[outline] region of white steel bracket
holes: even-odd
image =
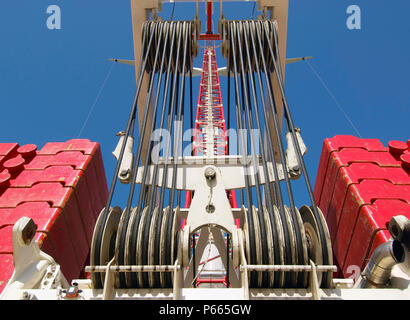
[[[133,151],[134,139],[131,135],[127,139],[124,154],[121,163],[119,172],[118,177],[122,183],[129,183],[132,176],[133,160]],[[125,136],[125,132],[120,132],[116,135],[120,137],[119,141],[115,149],[112,154],[118,161],[119,157],[121,148],[124,142]]]
[[[13,249],[13,261],[15,269],[12,276],[0,297],[1,300],[16,299],[23,298],[14,296],[21,289],[50,288],[53,286],[60,286],[64,288],[68,288],[68,283],[61,271],[58,265],[52,257],[41,251],[34,237],[36,231],[36,227],[32,219],[25,217],[21,217],[15,224],[12,231]]]
[[[260,183],[262,185],[266,183],[264,175],[263,166],[261,157],[258,157],[256,166],[252,162],[253,160],[249,156],[244,162],[241,156],[229,155],[210,158],[206,158],[201,156],[191,156],[181,157],[176,160],[178,165],[175,189],[180,190],[191,191],[209,189],[208,185],[204,184],[203,177],[204,166],[209,166],[218,167],[220,188],[219,186],[217,190],[236,190],[245,188],[247,176],[249,179],[248,183],[250,187],[256,186],[255,173],[259,175]],[[154,165],[147,166],[140,166],[136,179],[136,183],[142,183],[144,171],[147,167],[148,169],[146,180],[146,185],[153,185],[153,179]],[[156,184],[158,187],[162,187],[162,179],[164,167],[164,162],[161,157],[157,162],[158,170],[158,174]],[[268,173],[270,182],[276,181],[275,180],[272,162],[267,162]],[[174,159],[170,158],[167,165],[168,177],[172,177],[174,173],[173,167]],[[279,181],[284,179],[284,173],[281,164],[277,164],[278,174]],[[166,188],[172,188],[172,179],[168,179],[164,184]],[[254,172],[254,166],[258,172]]]
[[[293,179],[297,179],[300,177],[301,173],[301,167],[298,161],[298,158],[295,146],[294,147],[292,136],[290,132],[289,131],[286,135],[287,149],[286,151],[287,169],[291,178]],[[297,142],[301,151],[302,155],[302,156],[307,152],[307,148],[303,141],[303,140],[300,133],[300,129],[296,129],[296,132]]]

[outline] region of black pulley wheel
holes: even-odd
[[[121,217],[122,211],[119,207],[110,208],[105,224],[102,223],[103,219],[102,218],[104,214],[104,208],[101,212],[97,220],[93,235],[90,256],[90,266],[106,266],[114,256],[115,248],[115,244],[118,227]],[[93,288],[99,289],[103,287],[105,277],[104,273],[96,273],[92,272],[91,277]],[[98,250],[99,254],[99,262],[96,255],[96,254]],[[102,237],[98,237],[100,233]]]

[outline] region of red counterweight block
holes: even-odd
[[[17,143],[0,143],[0,195],[9,185],[9,181],[11,177],[11,176],[8,170],[4,168],[4,163],[10,159],[15,157],[17,154],[17,150],[19,146]]]
[[[43,251],[51,255],[60,265],[67,280],[77,278],[87,263],[94,226],[99,213],[104,206],[108,195],[108,191],[99,143],[76,139],[61,143],[48,143],[38,152],[36,145],[27,145],[20,147],[16,144],[0,144],[0,159],[2,167],[0,173],[0,227],[2,239],[4,234],[5,241],[0,240],[0,255],[12,253],[11,234],[12,227],[19,218],[27,216],[33,219],[37,226],[37,232],[35,239]],[[0,274],[3,268],[0,264]]]
[[[17,150],[19,146],[17,143],[0,143],[0,171],[2,171],[4,169],[3,164],[5,161],[17,155]]]
[[[52,142],[46,143],[43,147],[38,153],[40,155],[51,155],[59,153],[65,151],[79,151],[86,155],[96,155],[99,151],[100,147],[99,144],[86,139],[72,139],[65,142]]]
[[[61,183],[57,182],[51,183],[39,183],[30,188],[15,188],[9,187],[0,197],[0,208],[14,208],[18,205],[25,202],[49,202],[52,206],[57,207],[64,207],[68,199],[71,194],[71,189],[63,187]]]
[[[349,186],[353,184],[357,184],[364,180],[382,180],[387,181],[395,185],[410,185],[410,176],[400,167],[381,167],[373,163],[353,163],[348,166],[340,167],[337,173],[335,182],[331,192],[329,194],[327,201],[322,203],[321,206],[326,213],[327,222],[331,236],[332,241],[334,241],[336,234],[340,218],[340,216]]]
[[[361,208],[347,252],[346,258],[343,265],[343,271],[345,275],[347,269],[351,266],[357,266],[362,270],[363,270],[374,250],[381,244],[389,240],[390,238],[390,234],[387,230],[389,221],[393,216],[402,215],[410,219],[410,205],[404,201],[396,200],[377,200],[371,205],[366,205]]]
[[[394,167],[401,168],[401,162],[397,160],[388,152],[379,152],[369,151],[359,148],[345,148],[340,151],[331,153],[323,185],[323,189],[318,200],[319,207],[326,212],[324,216],[327,216],[327,209],[333,193],[334,191],[337,174],[340,168],[344,166],[347,166],[353,163],[373,163],[381,167]]]
[[[37,232],[35,239],[43,251],[51,255],[62,267],[64,275],[71,278],[76,277],[81,271],[89,252],[90,243],[87,237],[87,229],[81,216],[80,210],[74,197],[71,197],[66,203],[64,208],[51,207],[49,203],[45,202],[25,202],[14,208],[1,208],[0,211],[2,222],[7,228],[5,235],[11,249],[11,243],[12,227],[21,217],[26,216],[32,218],[37,226]],[[9,252],[0,249],[1,253]],[[3,245],[0,240],[0,247]]]
[[[35,145],[26,145],[19,147],[19,145],[15,143],[4,143],[0,145],[0,195],[10,184],[10,179],[15,177],[24,169],[24,165],[29,163],[36,154],[37,146]]]
[[[55,155],[64,151],[79,151],[85,155],[89,155],[93,157],[91,165],[94,169],[90,171],[96,176],[92,180],[98,181],[97,188],[101,194],[101,199],[106,199],[108,196],[108,187],[103,187],[106,186],[106,179],[100,146],[99,144],[86,139],[73,139],[66,142],[58,142],[48,143],[37,153],[40,155]]]
[[[11,278],[14,271],[13,260],[13,258],[12,254],[0,254],[0,293],[1,293],[7,284],[10,278]]]
[[[386,149],[377,140],[353,139],[338,136],[331,139],[326,139],[323,147],[315,189],[315,198],[326,217],[332,241],[334,256],[346,277],[351,266],[358,266],[362,269],[375,248],[390,238],[386,225],[393,216],[400,214],[410,216],[410,160],[410,144],[399,141],[390,141]]]
[[[33,184],[38,183],[58,181],[62,186],[72,188],[73,190],[77,205],[80,209],[78,211],[92,212],[91,216],[83,213],[84,223],[87,227],[87,229],[93,228],[95,222],[99,212],[105,204],[105,199],[102,198],[96,187],[97,183],[93,178],[96,175],[92,172],[93,167],[89,167],[86,171],[73,169],[71,166],[52,166],[42,170],[24,170],[16,179],[11,181],[10,185],[13,187],[24,187],[29,188],[33,187]],[[86,235],[90,236],[92,234],[92,230],[87,230]],[[89,237],[88,242],[92,241]],[[91,191],[95,189],[95,193]]]
[[[1,227],[8,226],[12,226],[21,218],[25,216],[29,217],[33,220],[37,227],[37,233],[35,238],[40,247],[42,246],[44,240],[46,235],[51,229],[54,223],[55,219],[59,216],[61,209],[59,208],[54,208],[50,207],[49,203],[45,202],[26,202],[21,204],[14,208],[0,208],[0,213]],[[7,235],[11,240],[11,233]]]
[[[86,193],[86,189],[90,190],[88,197],[78,197],[79,201],[84,203],[80,206],[90,208],[93,212],[97,212],[95,219],[104,205],[108,196],[108,190],[100,146],[99,144],[85,139],[73,139],[66,142],[54,143],[47,143],[38,153],[39,155],[29,168],[34,169],[43,167],[49,160],[54,166],[68,164],[76,164],[75,169],[82,170],[82,166],[86,163],[88,170],[84,171],[84,177],[76,188],[78,194]]]
[[[349,246],[349,244],[354,235],[355,228],[359,214],[361,208],[366,205],[370,205],[379,199],[399,200],[410,205],[410,185],[394,185],[389,182],[382,180],[365,180],[358,184],[353,184],[350,186],[341,210],[340,218],[333,244],[333,248],[335,255],[341,266],[343,268],[345,259]],[[390,218],[396,214],[395,212],[391,212]],[[353,245],[363,245],[360,243],[356,243]],[[356,232],[360,232],[360,230],[356,230]]]
[[[320,198],[323,188],[324,180],[326,176],[330,156],[333,152],[337,152],[345,148],[360,148],[369,151],[380,152],[387,151],[387,148],[383,146],[379,140],[375,139],[360,139],[356,137],[352,136],[344,135],[341,135],[325,139],[322,147],[322,151],[314,189],[314,195],[317,203],[319,203]]]
[[[388,240],[390,236],[386,226],[392,217],[399,214],[409,216],[410,200],[410,142],[390,141],[386,149],[377,139],[360,139],[349,136],[337,136],[324,141],[314,192],[315,199],[325,215],[332,240],[334,258],[341,267],[345,277],[349,276],[349,266],[355,266],[364,267],[366,261],[377,246]]]
[[[0,227],[0,254],[12,254],[13,250],[12,245],[12,239],[11,237],[13,225],[4,225]]]
[[[325,139],[322,150],[314,191],[315,200],[326,216],[330,200],[334,190],[336,175],[340,167],[349,165],[356,162],[365,163],[374,163],[381,167],[402,167],[408,174],[410,171],[409,160],[410,150],[409,144],[399,141],[389,141],[389,148],[384,147],[377,139],[359,139],[355,137],[347,136],[337,136],[330,139]]]

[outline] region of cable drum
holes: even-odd
[[[273,218],[275,224],[277,237],[272,239],[272,241],[276,241],[278,245],[278,252],[273,253],[278,255],[279,259],[275,260],[276,264],[283,265],[285,264],[285,256],[286,252],[285,247],[284,233],[282,225],[282,222],[278,208],[275,206],[273,206],[273,210],[274,214]],[[285,279],[285,272],[280,271],[275,274],[274,288],[275,287],[281,288],[284,287]],[[268,248],[274,248],[272,245]]]
[[[170,215],[170,208],[171,207],[167,206],[164,211],[163,214],[160,229],[160,237],[159,258],[159,264],[162,265],[166,265],[166,252],[165,248],[167,244],[166,239],[166,230]],[[166,285],[166,273],[161,271],[160,276],[160,287],[165,289]]]
[[[108,216],[104,223],[104,218],[105,207],[101,212],[98,218],[94,229],[91,247],[90,258],[90,266],[106,266],[114,256],[116,236],[121,217],[122,211],[119,207],[109,208]],[[103,287],[105,276],[103,273],[98,273],[92,272],[91,275],[92,286],[96,289],[100,289]]]
[[[222,20],[219,25],[219,30],[222,36],[222,54],[227,60],[227,67],[233,78],[235,97],[236,127],[243,132],[237,141],[241,146],[243,159],[250,158],[255,162],[262,160],[262,170],[258,170],[253,176],[254,186],[249,186],[249,182],[245,179],[247,212],[244,225],[246,259],[248,264],[267,265],[310,266],[310,259],[319,265],[331,265],[331,247],[328,240],[326,223],[315,204],[311,187],[303,157],[296,135],[294,126],[284,91],[278,43],[278,25],[276,21],[263,19],[247,21]],[[295,205],[295,199],[289,174],[285,174],[281,177],[279,164],[283,168],[288,168],[288,160],[286,156],[286,145],[281,138],[284,134],[277,106],[277,101],[282,101],[286,126],[296,150],[297,160],[301,168],[312,203],[309,212],[315,221],[309,224],[304,219],[306,213],[301,214]],[[310,271],[301,271],[296,267],[285,271],[250,272],[250,287],[259,288],[307,288]],[[322,287],[331,287],[331,273],[323,273]],[[253,129],[259,132],[258,139],[252,136]],[[261,201],[261,189],[264,193],[264,202]],[[245,193],[242,193],[242,206],[245,201]],[[271,170],[265,166],[268,162],[272,165]],[[285,200],[289,200],[289,206],[285,206]],[[269,175],[273,173],[273,182]],[[287,195],[281,194],[286,189]],[[265,183],[261,185],[262,177]],[[258,207],[253,205],[254,200]]]
[[[121,237],[120,235],[124,233],[126,236],[127,221],[128,223],[127,219],[126,210],[123,210],[119,224],[117,233],[118,235],[116,238],[115,252],[115,256],[116,262],[120,261],[120,253],[124,253],[129,250],[127,250],[124,246],[129,243],[126,240],[125,244],[122,240],[121,242]],[[116,275],[115,284],[117,288],[125,287],[126,279],[125,281],[126,274],[122,273],[117,273]],[[126,258],[123,255],[122,258]],[[133,215],[131,212],[131,216]]]
[[[318,265],[331,265],[332,261],[322,261],[322,250],[331,250],[330,242],[320,243],[318,232],[318,226],[310,208],[305,206],[301,208],[301,212],[295,208],[297,215],[296,221],[292,221],[289,208],[285,209],[286,217],[285,221],[281,219],[276,206],[274,208],[274,220],[275,229],[272,229],[272,220],[265,207],[263,217],[265,221],[267,240],[267,245],[265,248],[260,235],[260,227],[258,215],[256,213],[257,209],[253,208],[252,213],[254,221],[253,228],[249,226],[246,215],[243,229],[244,233],[245,257],[250,265],[250,253],[249,238],[253,238],[256,243],[256,265],[263,265],[261,256],[262,250],[268,250],[269,256],[268,265],[284,265],[284,255],[286,251],[283,230],[284,227],[288,227],[290,240],[291,264],[309,266],[309,259]],[[307,288],[309,283],[310,272],[306,271],[289,271],[283,272],[264,271],[251,273],[250,287],[263,289],[270,288]],[[331,272],[328,272],[324,278],[320,273],[318,278],[323,288],[329,288],[331,285]],[[296,228],[298,228],[302,235],[300,241],[295,237]],[[298,251],[302,252],[303,260],[299,259]],[[276,247],[280,252],[275,252],[275,242],[280,245]],[[285,274],[290,274],[285,279]],[[277,256],[278,260],[273,259]]]
[[[300,264],[307,265],[309,264],[308,254],[307,241],[302,218],[300,212],[295,208],[296,213],[297,211],[296,217],[296,221],[294,221],[294,228],[299,230],[301,234],[301,238],[299,242],[298,243],[298,257],[302,257],[304,259],[298,263]],[[306,272],[301,272],[298,276],[298,282],[301,287],[306,288],[308,284],[308,273]]]
[[[198,52],[197,41],[200,29],[195,21],[155,21],[146,21],[143,26],[142,49],[136,96],[126,130],[126,138],[132,135],[136,127],[137,107],[144,111],[139,130],[141,135],[133,162],[131,183],[127,206],[123,213],[118,209],[109,209],[109,202],[103,214],[99,217],[94,234],[91,259],[93,265],[107,264],[114,256],[117,265],[157,266],[173,265],[177,259],[181,222],[179,213],[180,200],[175,200],[177,169],[177,164],[168,160],[178,158],[180,131],[184,126],[185,77],[193,71],[193,58]],[[222,19],[219,28],[223,39],[222,54],[227,60],[227,67],[233,78],[235,93],[236,128],[240,130],[241,154],[243,160],[251,158],[254,164],[261,160],[263,170],[256,170],[251,183],[250,177],[246,176],[241,207],[248,206],[243,223],[245,254],[248,265],[309,265],[310,259],[317,264],[331,264],[331,249],[325,222],[315,206],[296,209],[289,176],[280,171],[275,155],[279,156],[281,168],[288,168],[284,145],[280,138],[274,147],[268,128],[279,138],[283,135],[275,103],[277,90],[273,90],[271,80],[274,72],[281,74],[277,44],[278,26],[276,21],[267,20],[247,21],[229,21]],[[283,271],[250,271],[250,288],[307,288],[309,276],[307,271]],[[116,288],[173,288],[173,272],[119,272],[115,278]],[[142,145],[158,128],[174,134],[174,139],[163,139],[164,148],[156,151],[154,142],[150,141],[143,160]],[[142,79],[148,76],[149,82],[145,106],[137,106],[138,96]],[[132,210],[135,184],[137,175],[141,184],[137,204]],[[282,92],[289,132],[295,133],[288,108]],[[91,278],[95,288],[101,288],[105,279],[94,273]],[[323,287],[331,286],[331,273],[322,274],[321,283]],[[283,179],[286,183],[287,197],[282,195]],[[256,137],[251,134],[252,130],[259,130],[260,136]],[[118,162],[120,164],[125,148],[124,143]],[[298,162],[303,166],[303,159],[298,154]],[[152,159],[162,159],[161,166]],[[279,87],[283,81],[277,75]],[[260,196],[263,188],[265,199]],[[284,205],[289,198],[290,206]],[[174,170],[167,170],[172,165]],[[245,169],[247,161],[243,161]]]
[[[193,58],[197,55],[199,47],[197,41],[199,34],[197,24],[193,21],[146,21],[143,25],[143,30],[144,36],[142,40],[145,50],[142,54],[144,56],[148,54],[148,58],[145,67],[145,72],[150,73],[160,72],[162,56],[165,56],[165,66],[167,67],[170,62],[171,64],[171,71],[181,73],[183,69],[183,61],[185,61],[185,73],[192,68]],[[186,30],[188,30],[189,41],[187,41],[186,59],[184,60],[181,56],[177,61],[175,52],[178,51],[175,47],[173,51],[175,53],[170,55],[170,44],[174,40],[175,45],[178,41],[179,37],[185,38]],[[153,33],[153,44],[148,47],[149,39]],[[180,44],[180,51],[183,52],[183,47],[185,42],[183,38]],[[157,50],[159,53],[159,57],[155,62],[155,57]],[[163,42],[166,40],[168,41],[168,46]]]
[[[153,21],[148,21],[143,24],[143,33],[145,37],[143,35],[142,42],[142,46],[144,49],[145,47],[147,52],[143,52],[144,57],[147,53],[148,54],[148,58],[146,63],[145,70],[147,73],[151,73],[153,69],[151,55],[151,50],[147,49],[148,48],[152,48],[152,44],[151,46],[149,46],[150,38],[156,33],[153,29]]]
[[[132,233],[133,235],[136,218],[137,218],[138,210],[139,209],[135,208],[131,211],[130,219],[129,217],[128,227],[126,231],[125,244],[125,245],[122,250],[124,250],[124,261],[125,265],[132,265],[135,260],[133,258],[133,252],[131,244],[132,243],[131,238]],[[127,288],[131,288],[133,287],[136,280],[136,274],[134,273],[129,272],[125,273],[125,280],[126,286]]]
[[[246,59],[243,61],[245,72],[255,72],[257,63],[259,68],[263,69],[262,56],[264,57],[268,72],[273,72],[274,65],[269,50],[269,43],[274,45],[274,30],[278,30],[278,25],[276,21],[269,20],[245,21],[222,20],[220,23],[219,29],[222,36],[221,50],[223,57],[227,59],[228,63],[227,67],[230,71],[234,72],[234,65],[231,63],[233,55],[238,53],[233,51],[230,42],[235,40],[235,47],[237,52],[238,48],[238,42],[244,44],[246,36],[248,42],[251,43],[251,32],[254,36],[259,35],[261,39],[262,48],[256,47],[256,52],[251,52],[251,62],[250,66]],[[237,71],[240,73],[241,65],[237,63]],[[231,29],[233,29],[234,39],[231,36]],[[278,55],[274,54],[276,61]]]
[[[333,259],[330,235],[323,214],[318,207],[319,220],[316,219],[312,207],[302,206],[300,209],[302,219],[306,235],[307,249],[310,260],[319,265],[333,265]],[[318,281],[322,288],[330,288],[332,285],[332,281],[333,275],[331,271],[324,273],[320,273],[318,276]],[[321,232],[325,234],[324,242],[320,236]],[[323,257],[327,257],[327,260],[324,260]],[[326,255],[322,254],[325,250]]]
[[[263,243],[261,235],[261,227],[258,214],[256,209],[253,205],[251,210],[254,223],[254,229],[249,231],[253,233],[255,238],[256,244],[256,264],[261,265],[263,264],[262,259],[262,250]],[[256,283],[256,287],[262,287],[262,272],[256,272],[256,277],[252,277],[252,272],[251,275],[251,283]],[[264,247],[266,253],[266,246],[265,248]]]
[[[155,248],[155,244],[157,240],[155,237],[155,232],[159,225],[160,227],[160,223],[158,223],[158,213],[159,209],[160,208],[156,207],[153,212],[153,213],[150,225],[148,246],[144,248],[146,249],[144,250],[148,250],[148,265],[155,265],[154,261],[159,259],[156,259],[154,250]],[[153,274],[152,272],[148,274],[149,286],[150,288],[154,288],[158,285],[154,278],[154,272]]]
[[[155,143],[149,140],[157,129],[163,129],[172,132],[176,132],[175,122],[184,123],[185,77],[192,74],[193,66],[193,58],[197,55],[199,46],[197,42],[200,32],[199,18],[194,21],[147,21],[142,25],[141,50],[140,61],[136,62],[138,68],[136,93],[126,126],[124,139],[118,157],[106,205],[99,217],[94,231],[91,258],[91,265],[105,265],[114,257],[114,265],[120,266],[169,265],[175,263],[178,251],[178,240],[180,228],[180,217],[174,211],[174,193],[178,168],[174,165],[171,177],[165,167],[162,173],[162,186],[158,182],[160,178],[159,165],[152,160]],[[169,288],[173,286],[173,276],[171,272],[120,272],[115,274],[115,288]],[[117,207],[111,209],[111,205],[120,168],[126,149],[126,142],[139,130],[139,139],[134,139],[135,155],[133,159],[127,205],[123,212]],[[174,156],[177,143],[168,139],[164,152],[158,151],[157,158],[162,158],[165,165],[169,165],[168,157],[172,152]],[[102,288],[104,280],[100,273],[92,273],[92,281],[94,288]],[[137,178],[142,172],[142,179],[137,206],[134,200]],[[146,95],[145,105],[138,105],[140,94]],[[141,90],[144,80],[148,80],[148,90]],[[165,187],[165,182],[172,179],[172,187]],[[154,168],[152,175],[147,173],[149,165]],[[142,119],[136,119],[141,113],[143,109]],[[179,199],[176,207],[180,206]]]
[[[268,252],[268,264],[273,265],[275,264],[275,251],[277,257],[277,251],[275,245],[278,245],[278,241],[273,239],[277,239],[277,236],[275,228],[272,228],[272,226],[267,209],[264,205],[263,207],[263,214],[266,230],[267,243],[267,247],[266,249]],[[275,274],[274,272],[270,272],[268,273],[269,279],[268,277],[269,284],[268,282],[267,287],[272,288],[274,285],[275,278]],[[274,248],[274,250],[270,250],[270,248]]]
[[[147,227],[146,221],[148,220],[149,216],[148,208],[146,207],[141,214],[141,219],[139,220],[139,224],[136,228],[136,237],[133,237],[137,240],[132,240],[136,242],[136,246],[135,255],[136,260],[135,264],[138,265],[143,265],[143,250],[149,249],[144,247],[143,238],[144,232]],[[141,272],[140,271],[137,275],[137,288],[146,288],[148,284],[144,280],[146,279],[146,275]]]
[[[297,250],[298,245],[295,234],[295,231],[290,213],[288,208],[286,206],[285,209],[285,215],[286,219],[285,222],[287,227],[289,231],[290,246],[291,256],[291,264],[293,265],[298,265],[296,249]],[[298,273],[296,272],[291,271],[286,274],[289,274],[288,281],[286,285],[286,287],[294,288],[297,287],[297,277]]]
[[[125,241],[123,244],[118,236],[120,229],[125,228],[125,209],[122,213],[119,207],[111,208],[105,224],[102,223],[102,213],[98,218],[94,232],[93,243],[91,250],[91,266],[101,265],[105,265],[113,258],[117,257],[119,250],[123,250],[124,261],[125,265],[153,265],[157,266],[164,265],[172,265],[177,258],[180,226],[175,211],[171,214],[169,205],[165,210],[160,210],[158,206],[149,213],[147,207],[140,212],[135,208],[131,210],[125,237]],[[115,284],[115,288],[172,288],[173,284],[173,276],[171,272],[124,272],[120,273],[116,273]],[[92,278],[93,288],[102,288],[104,283],[104,273],[92,273]],[[104,229],[102,234],[101,247],[96,246],[99,229]],[[100,251],[100,261],[97,261],[95,252]],[[140,219],[136,218],[140,215]]]

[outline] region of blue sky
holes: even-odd
[[[110,183],[115,163],[111,154],[117,143],[116,133],[125,127],[135,90],[135,72],[130,66],[115,64],[112,69],[108,58],[133,59],[130,1],[94,0],[81,1],[35,0],[2,0],[0,4],[0,103],[1,113],[0,142],[35,143],[41,148],[46,142],[63,141],[78,137],[92,106],[95,106],[80,136],[101,143],[108,183]],[[314,56],[310,63],[326,84],[339,105],[332,98],[306,62],[288,65],[286,71],[286,91],[296,126],[300,127],[308,150],[305,158],[311,180],[314,185],[323,139],[341,134],[358,135],[339,108],[343,108],[363,138],[378,138],[385,146],[389,140],[407,141],[410,137],[409,123],[410,115],[410,44],[408,40],[410,25],[408,18],[410,2],[403,0],[384,1],[380,0],[290,0],[287,57]],[[241,3],[243,10],[234,3],[227,3],[224,7],[227,18],[250,18],[254,3]],[[362,30],[350,30],[346,27],[347,7],[352,4],[361,6]],[[62,30],[49,30],[46,25],[48,5],[58,4],[61,8]],[[175,7],[174,20],[193,18],[193,5],[177,3]],[[170,16],[172,5],[165,4],[161,14],[165,19]],[[297,201],[298,206],[306,201],[306,195],[301,195]],[[197,101],[198,84],[194,85],[194,102]],[[201,66],[201,52],[195,61],[196,66]],[[111,72],[102,91],[100,90],[111,68]],[[200,15],[204,18],[204,9],[201,3]],[[222,67],[224,63],[219,54],[218,63]],[[222,94],[226,102],[226,91],[222,89]]]

